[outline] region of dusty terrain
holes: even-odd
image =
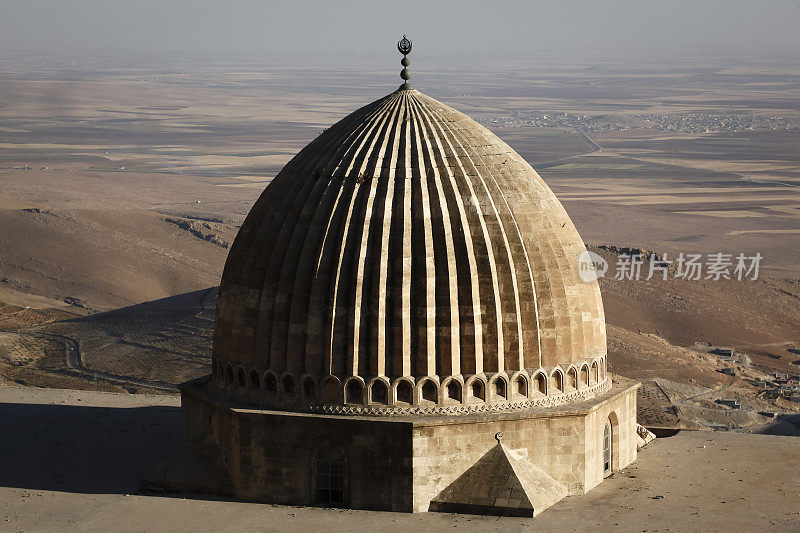
[[[525,519],[427,513],[418,515],[265,505],[173,495],[136,495],[141,474],[159,462],[179,442],[180,416],[177,397],[34,389],[0,386],[0,402],[4,427],[13,424],[17,429],[1,442],[0,529],[11,531],[216,531],[222,529],[265,531],[319,530],[334,531],[372,530],[391,531],[425,530],[510,531],[707,531],[800,530],[799,490],[794,476],[800,467],[800,445],[797,438],[715,432],[682,432],[673,437],[656,440],[641,451],[638,463],[617,473],[588,494],[568,497],[534,519]]]
[[[324,65],[259,60],[147,59],[65,61],[35,56],[13,60],[0,56],[5,75],[0,89],[0,374],[6,381],[35,386],[134,392],[173,392],[177,383],[208,372],[215,290],[230,243],[254,200],[284,163],[328,124],[395,88],[394,63],[343,61],[334,72]],[[800,405],[768,396],[762,389],[771,372],[800,373],[800,252],[795,244],[800,227],[800,160],[796,149],[800,127],[800,75],[777,64],[696,60],[694,65],[565,64],[555,57],[492,63],[490,68],[464,76],[459,61],[415,65],[418,88],[485,123],[530,161],[561,199],[590,249],[604,257],[612,268],[601,282],[608,324],[610,363],[614,372],[642,380],[639,417],[650,426],[760,431],[774,422],[770,412],[793,413]],[[613,280],[619,248],[639,248],[673,261],[679,253],[763,254],[759,279],[742,281]],[[730,364],[707,352],[718,346],[734,347],[747,361]],[[715,400],[740,398],[742,409],[731,410]]]

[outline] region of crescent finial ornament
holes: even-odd
[[[412,43],[404,34],[403,37],[398,43],[398,49],[404,56],[411,52],[412,47]]]
[[[404,34],[397,46],[399,51],[403,54],[403,58],[401,60],[401,65],[404,67],[400,74],[404,81],[399,90],[409,90],[413,89],[412,85],[407,81],[411,78],[411,74],[408,68],[410,61],[407,55],[411,52],[412,46],[412,42]]]

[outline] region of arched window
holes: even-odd
[[[303,399],[310,401],[316,400],[316,384],[312,378],[306,377],[302,384]]]
[[[577,372],[574,368],[570,368],[568,372],[568,383],[571,388],[576,389],[578,388]]]
[[[236,373],[237,379],[237,390],[244,390],[246,386],[245,371],[241,368],[239,368]]]
[[[323,389],[324,401],[330,404],[338,402],[339,398],[339,385],[336,379],[332,378],[328,378],[324,383]]]
[[[591,373],[594,385],[595,383],[596,385],[599,381],[599,375],[597,362],[596,361],[592,363],[592,368]]]
[[[271,373],[267,373],[265,377],[265,389],[267,393],[273,396],[277,394],[277,379],[275,375]]]
[[[338,507],[344,505],[344,491],[345,485],[344,474],[344,457],[339,449],[330,445],[326,445],[317,452],[315,459],[315,501],[317,504],[329,507]]]
[[[605,424],[603,438],[603,468],[604,476],[610,475],[612,471],[612,432],[610,420],[607,420]]]
[[[581,369],[580,376],[580,384],[583,386],[588,387],[589,385],[589,372],[588,367],[584,365]]]
[[[293,399],[296,393],[295,386],[295,381],[292,376],[287,374],[282,379],[283,399]]]
[[[547,384],[545,375],[541,373],[538,373],[535,378],[536,384],[537,389],[540,394],[545,395],[547,394]]]
[[[397,383],[396,390],[396,395],[397,403],[402,403],[411,404],[412,402],[413,390],[411,385],[407,380],[402,380]]]
[[[516,387],[516,394],[523,397],[528,397],[528,388],[526,379],[522,376],[518,376],[515,381]]]
[[[234,373],[232,365],[229,364],[226,368],[226,385],[228,385],[232,386],[234,383]]]
[[[359,404],[363,403],[363,387],[360,381],[356,379],[351,379],[347,384],[345,392],[345,403],[354,404]]]
[[[449,399],[461,402],[461,389],[462,391],[461,385],[457,380],[453,379],[447,384],[447,396]]]
[[[250,373],[250,390],[253,392],[258,392],[260,388],[260,378],[258,373],[254,368]]]
[[[434,382],[430,380],[426,380],[423,385],[422,390],[422,399],[426,401],[436,403],[437,401],[437,390],[436,386]]]
[[[494,393],[496,398],[502,399],[506,399],[506,382],[501,378],[499,378],[494,381],[493,387],[494,385]]]
[[[564,392],[563,375],[560,371],[556,371],[552,376],[553,380],[553,386],[557,392]]]
[[[370,395],[372,402],[384,405],[388,405],[388,387],[384,382],[380,380],[375,380],[371,385]]]
[[[480,400],[485,402],[485,393],[483,383],[477,379],[471,383],[470,390],[472,397]]]

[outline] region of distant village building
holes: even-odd
[[[735,350],[732,348],[715,348],[711,353],[718,355],[720,359],[726,360],[730,361],[734,359],[735,355]]]
[[[740,402],[736,399],[718,399],[717,398],[716,403],[729,407],[732,409],[740,409],[741,407]]]
[[[737,363],[746,367],[750,365],[750,360],[748,356],[744,354],[737,353],[734,348],[717,348],[708,352],[718,356],[721,361],[729,363]],[[725,371],[721,371],[724,373],[729,373]]]
[[[214,334],[212,375],[181,386],[184,447],[179,457],[164,467],[159,483],[171,489],[230,494],[250,501],[416,512],[429,510],[533,516],[569,494],[583,494],[636,459],[638,441],[636,418],[636,384],[607,373],[606,328],[598,282],[580,280],[578,256],[586,249],[566,211],[539,175],[511,147],[467,116],[411,88],[406,67],[400,89],[356,111],[324,131],[285,166],[255,203],[231,248],[221,282]],[[400,42],[404,68],[411,42]]]

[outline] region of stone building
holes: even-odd
[[[230,251],[220,286],[214,336],[212,376],[182,385],[184,448],[161,471],[159,484],[173,489],[225,493],[251,501],[415,512],[433,510],[534,516],[566,495],[588,492],[610,473],[636,460],[636,384],[607,374],[605,318],[598,283],[581,281],[577,256],[586,249],[566,211],[539,175],[508,145],[467,116],[410,87],[407,67],[402,88],[356,111],[327,129],[291,160],[265,190],[248,215]]]

